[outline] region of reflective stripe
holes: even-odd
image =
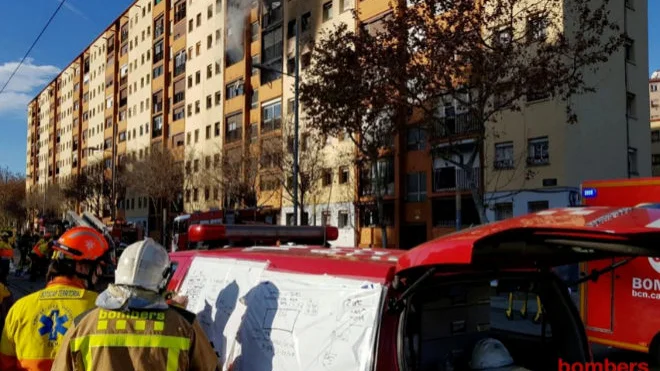
[[[71,346],[71,352],[81,352],[84,360],[85,371],[92,371],[92,355],[91,348],[102,347],[126,347],[149,348],[165,348],[168,350],[167,361],[167,371],[176,371],[178,368],[178,360],[180,351],[188,351],[190,348],[190,339],[181,337],[158,335],[113,334],[95,334],[73,339]]]

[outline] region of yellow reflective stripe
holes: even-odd
[[[150,348],[164,348],[168,349],[167,365],[167,371],[176,371],[178,367],[178,360],[180,351],[186,351],[190,349],[190,339],[181,337],[158,335],[113,334],[95,334],[73,339],[71,346],[71,352],[81,352],[84,360],[86,370],[91,370],[92,364],[92,355],[91,348],[102,347],[127,347]]]

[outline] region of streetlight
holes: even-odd
[[[294,121],[293,154],[293,210],[294,218],[293,225],[298,225],[298,191],[299,155],[299,83],[300,79],[299,74],[299,40],[300,26],[298,21],[296,18],[295,45],[295,62],[294,73],[293,75],[258,63],[253,64],[253,67],[262,70],[267,70],[279,73],[294,78]]]

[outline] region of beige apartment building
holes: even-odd
[[[649,80],[650,123],[651,133],[651,145],[652,167],[652,176],[660,176],[660,71],[655,71]]]
[[[81,171],[101,170],[109,183],[127,155],[139,161],[155,146],[165,146],[178,152],[186,175],[180,196],[186,213],[229,206],[218,183],[209,174],[223,159],[240,158],[260,166],[255,182],[256,206],[276,224],[292,223],[292,202],[285,182],[272,177],[272,164],[262,150],[266,144],[279,141],[289,150],[293,131],[295,36],[299,36],[301,79],[310,60],[312,42],[319,32],[340,22],[375,30],[392,10],[387,0],[293,0],[289,1],[137,0],[97,37],[79,56],[28,105],[27,190],[42,190],[47,184],[62,182]],[[614,11],[631,40],[594,78],[599,92],[576,100],[580,123],[567,127],[564,107],[548,96],[528,103],[522,113],[504,113],[503,134],[486,143],[477,165],[487,196],[490,221],[547,207],[566,206],[579,202],[579,185],[582,180],[647,175],[651,173],[649,130],[647,122],[647,4],[636,0]],[[463,198],[463,226],[474,223],[475,211],[462,171],[442,159],[434,158],[425,135],[413,128],[395,139],[395,154],[379,161],[388,181],[384,212],[390,246],[407,247],[453,230],[456,196],[457,189]],[[300,217],[312,224],[332,224],[341,228],[337,245],[380,246],[380,231],[375,226],[370,187],[351,161],[355,148],[346,138],[327,138],[322,145],[323,176],[316,188],[304,196],[307,204]],[[129,190],[117,204],[116,217],[142,224],[151,232],[159,217],[146,196]],[[301,146],[305,146],[305,116],[300,109]],[[442,108],[454,116],[458,126],[462,117],[456,106]],[[104,217],[113,214],[111,203],[102,204]],[[356,7],[359,15],[357,24],[350,11]],[[466,151],[474,143],[466,139]],[[91,210],[98,205],[83,205]]]

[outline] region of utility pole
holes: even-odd
[[[294,221],[293,225],[298,225],[298,185],[299,163],[299,85],[299,55],[300,23],[296,16],[295,50],[295,54],[294,95],[294,116],[293,161],[293,207]]]

